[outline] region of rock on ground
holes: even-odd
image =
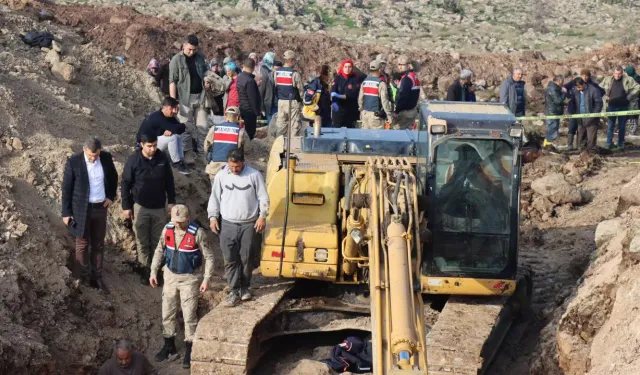
[[[532,182],[531,187],[536,193],[547,198],[552,202],[558,204],[563,204],[568,203],[577,204],[584,203],[586,194],[580,189],[570,185],[565,179],[563,173],[553,173],[547,175]]]

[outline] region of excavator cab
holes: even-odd
[[[422,284],[423,292],[431,294],[491,295],[509,295],[514,292],[517,275],[519,208],[519,194],[521,175],[521,159],[519,155],[522,144],[523,130],[514,115],[502,104],[451,102],[427,102],[422,105],[420,122],[418,168],[423,188],[427,228],[430,233],[428,241],[423,244]]]

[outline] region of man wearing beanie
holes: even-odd
[[[463,69],[460,74],[459,79],[449,86],[446,99],[448,101],[452,101],[475,102],[476,100],[475,93],[473,92],[472,85],[473,85],[472,80],[473,75],[472,71],[468,69]]]

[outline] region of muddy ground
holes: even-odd
[[[187,32],[198,32],[206,55],[222,57],[227,46],[238,56],[253,50],[264,51],[266,45],[280,53],[292,47],[301,53],[300,65],[306,70],[320,62],[336,63],[345,56],[354,57],[362,67],[369,56],[385,50],[367,46],[350,46],[318,34],[303,38],[255,32],[211,32],[200,26],[156,19],[122,8],[62,7],[36,3],[56,15],[53,21],[38,21],[36,7],[15,12],[0,4],[0,191],[0,372],[10,374],[91,374],[110,354],[113,341],[125,337],[133,340],[137,348],[152,357],[162,344],[160,321],[161,290],[140,286],[133,270],[134,249],[133,234],[123,224],[118,203],[110,210],[105,275],[112,294],[106,297],[91,289],[75,287],[70,270],[73,244],[60,219],[60,187],[65,158],[81,149],[81,143],[90,135],[98,136],[113,155],[119,172],[133,148],[134,136],[142,117],[158,106],[159,96],[142,70],[152,56],[169,56],[172,46]],[[625,154],[586,160],[577,155],[547,155],[525,168],[523,180],[521,250],[523,263],[531,264],[535,273],[533,310],[528,323],[515,327],[493,368],[491,374],[560,374],[580,361],[574,356],[562,362],[556,347],[557,324],[594,257],[596,227],[601,221],[621,215],[619,191],[638,171],[638,151],[631,148]],[[522,64],[529,73],[527,79],[538,87],[529,95],[539,105],[541,85],[545,77],[563,70],[568,74],[585,65],[600,73],[620,62],[637,62],[638,46],[613,47],[567,61],[548,61],[535,54],[516,56],[458,56],[430,54],[417,55],[428,96],[440,96],[443,81],[462,67],[471,67],[489,88],[498,84],[513,64]],[[178,202],[187,204],[201,223],[206,223],[206,205],[210,187],[200,159],[192,176],[176,175]],[[23,44],[18,35],[32,29],[53,31],[61,46],[60,60],[73,67],[73,78],[51,74],[48,52]],[[262,371],[287,375],[308,368],[300,359],[324,357],[331,342],[323,342],[321,348],[310,347],[280,352],[265,363]],[[211,290],[203,296],[200,306],[201,316],[218,303],[223,293],[222,267],[218,260]],[[545,177],[563,179],[570,189],[551,196],[535,189]],[[270,139],[256,139],[249,156],[253,164],[263,169]],[[163,375],[188,373],[176,362],[158,365]],[[124,66],[114,59],[118,54],[127,57]],[[213,234],[209,239],[221,259]]]

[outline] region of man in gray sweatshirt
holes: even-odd
[[[211,230],[219,235],[220,245],[224,260],[225,274],[230,290],[226,303],[229,306],[234,306],[241,300],[245,301],[251,299],[249,288],[254,264],[252,251],[255,247],[256,233],[260,233],[264,230],[269,210],[269,199],[264,180],[260,172],[244,164],[244,155],[242,149],[235,148],[229,152],[226,166],[215,176],[208,205],[208,214]],[[221,217],[221,223],[217,220]]]

